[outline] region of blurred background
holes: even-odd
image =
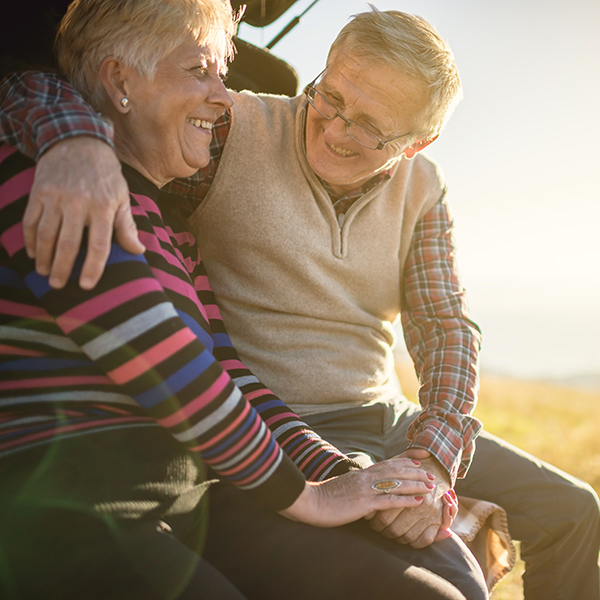
[[[464,98],[440,138],[426,150],[441,165],[447,180],[455,219],[459,261],[474,318],[484,331],[483,371],[525,378],[546,379],[600,389],[600,199],[599,180],[600,94],[600,2],[593,0],[375,0],[373,4],[382,10],[395,9],[420,15],[433,24],[454,50],[464,86]],[[298,0],[279,18],[265,28],[241,23],[238,37],[264,47],[295,17],[306,11],[300,22],[271,49],[272,54],[285,60],[296,70],[300,90],[322,70],[330,44],[351,15],[369,9],[365,0]],[[398,348],[399,360],[404,358],[402,347]]]

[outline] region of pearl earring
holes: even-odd
[[[130,102],[128,98],[127,97],[123,97],[120,101],[120,105],[124,108],[126,108],[129,106]]]

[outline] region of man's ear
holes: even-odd
[[[108,56],[103,59],[99,69],[99,79],[103,86],[110,103],[119,112],[124,114],[130,111],[130,105],[128,97],[128,77],[130,68],[123,64],[122,61],[112,56]]]
[[[437,135],[432,138],[427,140],[419,140],[414,143],[403,151],[403,153],[406,159],[412,159],[417,153],[425,148],[430,144],[436,140],[438,136]]]

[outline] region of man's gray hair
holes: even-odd
[[[232,37],[235,31],[236,23],[229,0],[75,0],[69,7],[59,26],[55,45],[60,68],[72,84],[94,108],[99,109],[104,98],[103,89],[98,77],[98,70],[103,59],[108,56],[119,58],[151,80],[155,74],[157,63],[185,41],[191,33],[200,44],[218,44],[223,50],[225,59],[231,59],[233,54]]]
[[[357,14],[342,30],[331,47],[327,61],[328,65],[340,50],[352,53],[371,62],[375,67],[382,64],[413,76],[424,84],[428,92],[428,104],[424,107],[412,141],[433,139],[440,132],[462,97],[462,90],[459,74],[451,49],[430,24],[420,17],[397,11],[381,11],[372,6],[370,11]]]

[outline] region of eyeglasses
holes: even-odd
[[[328,120],[332,120],[338,117],[345,123],[345,131],[349,137],[363,146],[373,150],[382,150],[390,144],[408,136],[412,132],[409,132],[391,140],[384,141],[378,136],[352,120],[345,118],[329,100],[320,92],[315,87],[316,82],[318,81],[325,71],[322,71],[313,81],[305,87],[304,92],[310,105],[323,117]]]

